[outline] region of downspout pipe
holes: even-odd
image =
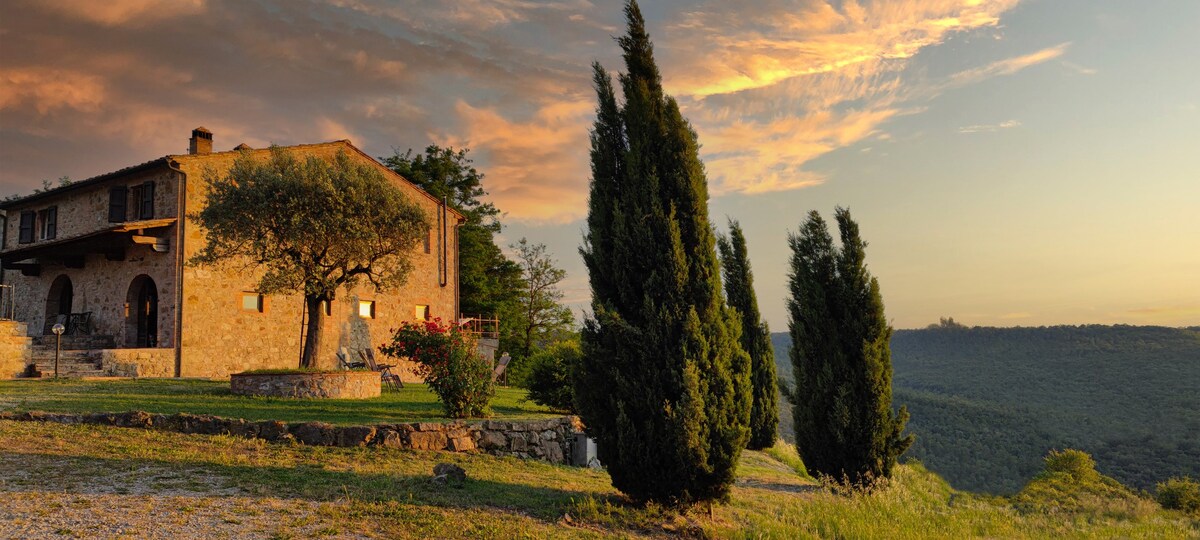
[[[176,257],[175,287],[176,293],[174,331],[174,375],[177,379],[182,376],[182,340],[183,320],[182,316],[184,295],[183,290],[185,281],[183,273],[184,269],[185,246],[184,242],[185,236],[184,231],[187,221],[186,201],[187,179],[187,174],[179,168],[176,161],[168,159],[167,164],[168,168],[177,173],[179,181],[177,186]]]

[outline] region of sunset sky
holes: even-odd
[[[1200,2],[1091,0],[693,1],[642,2],[664,82],[699,134],[709,181],[711,218],[723,229],[726,216],[739,220],[746,231],[760,305],[774,331],[786,330],[787,237],[813,208],[829,216],[837,205],[849,206],[869,243],[867,263],[880,281],[889,317],[897,328],[922,327],[947,315],[969,325],[1022,326],[1093,323],[1200,325]],[[615,72],[623,69],[613,36],[623,32],[621,3],[615,0],[255,1],[231,0],[45,0],[0,2],[0,196],[26,192],[64,175],[79,180],[168,154],[185,153],[190,129],[203,125],[215,133],[215,150],[348,139],[374,157],[431,143],[469,147],[496,205],[506,213],[504,239],[545,242],[570,275],[563,288],[576,308],[588,305],[587,277],[577,252],[586,214],[589,130],[595,107],[589,64],[597,59]]]

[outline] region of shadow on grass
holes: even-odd
[[[19,492],[67,491],[76,493],[157,494],[153,483],[164,476],[180,476],[194,480],[182,494],[177,486],[169,489],[171,496],[230,496],[229,487],[240,491],[233,496],[264,496],[320,502],[391,503],[448,508],[499,509],[518,512],[550,523],[556,522],[572,502],[592,497],[597,493],[470,478],[460,487],[435,484],[430,475],[329,470],[321,466],[305,463],[293,467],[230,465],[198,460],[166,460],[147,458],[106,458],[56,455],[31,452],[8,452],[4,460],[10,470],[18,466],[32,472],[17,482],[0,472],[0,492]],[[477,463],[460,463],[470,476],[484,465]],[[438,456],[450,462],[456,461],[453,456]],[[135,489],[127,488],[134,483],[143,484]]]
[[[231,393],[227,382],[219,381],[167,379],[154,380],[140,379],[96,382],[69,380],[7,385],[0,380],[0,394],[8,394],[4,409],[58,412],[120,412],[135,410],[165,414],[181,413],[205,414],[250,420],[280,420],[288,422],[323,421],[341,425],[408,422],[450,422],[435,395],[425,385],[411,384],[397,391],[385,390],[380,397],[366,400],[313,400],[238,396]],[[519,402],[524,392],[506,387],[491,401],[495,417],[503,419],[546,418],[557,415],[535,404]]]

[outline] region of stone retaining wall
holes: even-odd
[[[107,375],[122,377],[154,377],[163,378],[175,376],[175,350],[170,348],[136,348],[134,349],[108,349],[100,350],[101,368]]]
[[[37,421],[71,424],[93,424],[214,435],[222,434],[278,442],[289,442],[320,446],[356,447],[360,446],[460,452],[481,451],[494,455],[543,460],[555,464],[569,464],[576,433],[582,432],[582,424],[578,417],[573,416],[527,421],[504,421],[492,420],[469,424],[461,422],[441,423],[430,422],[352,426],[336,426],[321,422],[289,423],[271,420],[254,422],[245,420],[184,413],[168,415],[142,412],[69,414],[32,411],[22,413],[0,412],[0,420]]]
[[[378,372],[370,371],[337,371],[333,372],[288,373],[271,374],[267,373],[245,373],[231,374],[230,379],[232,393],[236,395],[299,398],[362,399],[381,397],[381,378]]]

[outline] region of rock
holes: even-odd
[[[220,417],[209,415],[200,415],[194,418],[192,433],[211,435],[228,434],[230,430],[228,420]]]
[[[337,445],[343,447],[352,447],[365,446],[371,442],[375,437],[377,431],[375,427],[367,426],[350,426],[341,428],[337,430]]]
[[[294,440],[293,436],[290,432],[288,424],[281,421],[268,420],[255,423],[258,429],[258,436],[263,439],[272,442],[281,442]]]
[[[467,478],[466,472],[463,468],[453,464],[445,463],[438,463],[433,469],[433,476],[432,481],[436,484],[445,485],[449,485],[462,488]]]
[[[544,448],[545,452],[544,460],[553,464],[566,464],[566,462],[562,448],[559,444],[555,443],[546,444]]]
[[[289,431],[295,439],[303,444],[317,446],[333,446],[336,442],[335,428],[330,424],[322,422],[307,422],[299,424],[290,427]]]
[[[380,446],[387,448],[404,448],[404,440],[400,432],[393,428],[382,428],[378,430],[376,435],[372,442],[373,445]]]
[[[417,431],[425,432],[428,431],[443,431],[444,429],[443,424],[435,423],[422,422],[420,423],[409,424]]]
[[[528,449],[528,444],[526,440],[520,435],[514,434],[510,441],[510,449],[514,452],[526,452]]]
[[[475,450],[476,446],[474,441],[471,437],[468,436],[464,437],[457,437],[449,439],[449,450],[456,452],[463,452]]]
[[[501,448],[507,448],[508,444],[507,438],[502,431],[482,431],[481,434],[479,444],[480,447],[486,450]]]
[[[245,438],[258,438],[260,426],[257,423],[249,422],[243,419],[233,419],[228,422],[229,435]]]
[[[442,450],[446,448],[447,442],[446,434],[442,432],[426,431],[416,431],[409,434],[409,438],[412,449],[419,450]]]
[[[546,430],[541,432],[540,436],[543,441],[552,441],[557,439],[557,432],[553,430]]]
[[[116,422],[116,426],[127,427],[145,428],[151,426],[153,421],[152,417],[149,413],[142,411],[131,411],[117,415]]]

